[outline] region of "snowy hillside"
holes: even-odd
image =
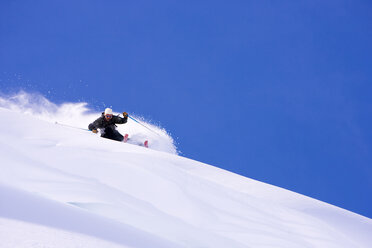
[[[20,104],[20,97],[16,99],[0,99],[0,200],[0,247],[129,247],[138,248],[161,247],[238,247],[328,247],[369,247],[372,243],[372,220],[322,202],[282,189],[247,178],[202,163],[178,156],[172,139],[165,131],[153,126],[161,135],[153,136],[132,123],[123,125],[121,131],[136,134],[139,139],[150,136],[150,149],[134,145],[102,139],[98,135],[79,129],[56,125],[53,120],[83,128],[97,117],[97,113],[85,113],[84,104],[54,105],[49,102],[38,102],[35,106]],[[51,107],[56,114],[51,115]]]

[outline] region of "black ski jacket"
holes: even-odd
[[[113,116],[110,120],[106,120],[105,116],[104,118],[104,113],[102,113],[101,117],[100,117],[96,120],[93,123],[89,124],[88,129],[90,130],[99,129],[104,129],[109,128],[113,130],[115,130],[116,125],[114,124],[123,124],[127,122],[128,117],[120,118],[122,117],[117,116]]]

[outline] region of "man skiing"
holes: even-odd
[[[116,125],[114,124],[122,124],[126,123],[128,118],[128,114],[125,112],[123,112],[124,119],[118,116],[113,116],[113,114],[112,109],[108,108],[106,108],[104,112],[103,111],[102,116],[95,120],[93,123],[89,124],[88,129],[94,133],[98,133],[97,129],[101,129],[101,137],[119,141],[123,141],[124,140],[124,136],[119,133],[116,129]]]

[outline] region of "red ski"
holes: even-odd
[[[123,142],[126,143],[127,143],[127,142],[131,144],[136,144],[132,142],[128,142],[130,139],[128,134],[125,134],[124,137]],[[143,146],[147,148],[149,147],[148,142],[148,140],[145,140],[144,143],[140,143],[138,144],[137,142],[137,145]]]
[[[125,133],[123,141],[125,144],[128,140],[129,136],[130,135],[126,134]]]

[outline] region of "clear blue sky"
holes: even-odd
[[[115,110],[138,114],[159,123],[171,132],[184,156],[221,167],[233,172],[311,196],[372,218],[372,58],[372,1],[246,1],[87,1],[9,1],[0,1],[0,91],[7,93],[21,88],[41,93],[54,102],[87,101],[94,110],[102,110],[106,106],[112,106]]]

